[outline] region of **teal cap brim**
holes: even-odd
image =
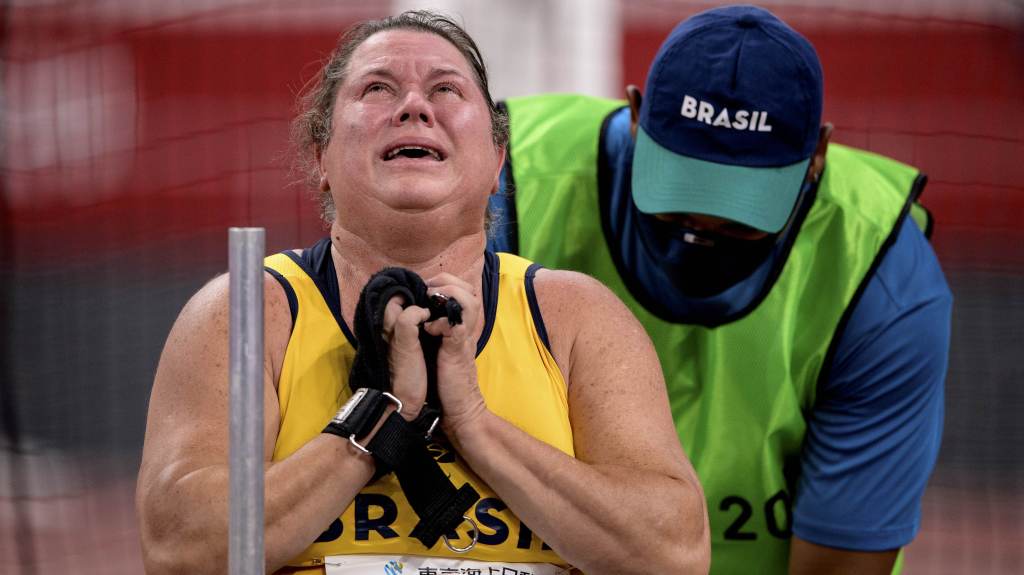
[[[667,213],[692,213],[710,215],[735,221],[765,232],[777,233],[784,227],[794,207],[811,158],[783,167],[749,167],[724,164],[701,160],[677,154],[659,145],[640,126],[638,130],[632,169],[632,192],[634,201],[640,211],[648,214]]]

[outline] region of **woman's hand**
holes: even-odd
[[[450,437],[454,437],[456,429],[477,418],[487,410],[478,385],[475,361],[479,323],[483,320],[481,300],[470,284],[448,273],[442,273],[427,280],[428,294],[439,293],[456,300],[462,306],[462,323],[453,326],[443,317],[425,324],[425,330],[432,335],[443,337],[437,359],[438,390],[443,410],[442,426]]]
[[[415,419],[425,401],[427,389],[427,378],[423,352],[419,340],[419,326],[429,318],[429,310],[413,305],[402,308],[404,300],[403,296],[393,296],[385,307],[382,334],[384,340],[389,343],[389,365],[392,384],[392,393],[402,401],[403,407],[401,414],[408,422]]]

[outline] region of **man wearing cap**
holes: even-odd
[[[937,455],[941,432],[952,297],[924,232],[931,220],[916,202],[926,178],[914,168],[874,154],[830,143],[832,126],[821,122],[823,87],[819,59],[808,41],[769,12],[752,6],[731,6],[698,13],[675,28],[653,61],[643,98],[635,86],[627,88],[628,103],[569,95],[548,95],[508,100],[512,135],[502,190],[492,201],[495,249],[517,252],[545,265],[583,270],[603,281],[628,303],[655,342],[665,374],[679,435],[704,484],[712,530],[712,573],[888,573],[919,528],[921,497]]]

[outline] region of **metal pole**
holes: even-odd
[[[263,323],[263,260],[265,248],[265,232],[263,228],[229,228],[230,367],[230,468],[229,575],[249,575],[265,572],[264,545],[263,388]]]

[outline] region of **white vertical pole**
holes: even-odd
[[[249,575],[265,572],[264,550],[263,397],[263,261],[265,246],[265,232],[263,228],[231,228],[229,232],[230,368],[229,405],[230,403],[229,575]]]
[[[549,92],[570,92],[596,96],[622,98],[624,94],[621,65],[622,11],[620,0],[392,0],[391,8],[393,15],[408,9],[429,8],[454,17],[463,24],[480,48],[489,72],[491,94],[497,99]]]

